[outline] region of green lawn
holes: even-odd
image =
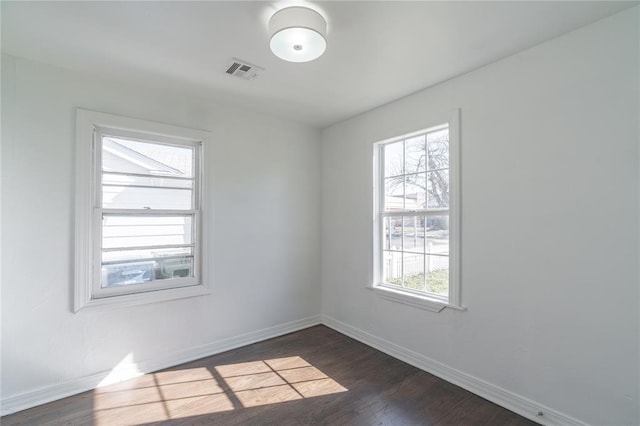
[[[425,291],[437,294],[444,295],[448,295],[448,269],[441,269],[433,271],[427,275],[427,283],[426,288],[424,282],[424,272],[416,275],[406,276],[405,275],[404,286],[400,278],[394,279],[390,279],[388,283],[420,291]]]

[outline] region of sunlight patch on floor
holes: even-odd
[[[152,373],[129,380],[100,387],[94,391],[94,420],[96,425],[117,423],[138,424],[223,412],[239,409],[274,404],[343,392],[348,390],[299,356],[281,358],[217,366],[212,370],[203,367]]]
[[[133,353],[128,353],[118,364],[98,383],[97,387],[100,387],[116,383],[135,377],[141,376],[143,373],[139,371],[137,364],[133,358]]]

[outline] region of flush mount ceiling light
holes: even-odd
[[[296,6],[282,9],[272,16],[269,23],[270,47],[273,53],[281,59],[292,62],[308,62],[320,57],[326,49],[326,21],[319,13],[309,8]]]

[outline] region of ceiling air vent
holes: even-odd
[[[234,58],[226,71],[227,74],[247,80],[252,80],[256,78],[264,69],[264,68],[249,63],[245,61]]]

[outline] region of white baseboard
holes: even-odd
[[[132,374],[124,379],[133,377],[171,367],[233,349],[286,334],[316,325],[321,324],[321,316],[317,315],[252,332],[212,342],[208,344],[187,349],[176,352],[161,360],[155,359],[134,363],[131,367]],[[99,373],[66,381],[2,399],[0,412],[3,416],[73,395],[94,389],[109,375],[110,371]]]
[[[323,324],[339,332],[409,364],[461,387],[479,396],[531,420],[544,425],[586,426],[586,423],[519,395],[515,394],[495,385],[443,364],[437,361],[381,338],[330,317],[323,315],[322,320]],[[537,416],[540,411],[543,416]]]

